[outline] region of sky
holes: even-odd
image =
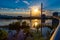
[[[40,6],[41,3],[43,3],[43,8],[46,10],[60,10],[60,0],[0,0],[0,12],[19,12],[28,11],[29,8],[33,6]]]

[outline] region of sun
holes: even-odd
[[[32,10],[32,12],[37,13],[39,12],[39,8],[37,7],[33,7]]]
[[[33,9],[33,12],[37,13],[39,11],[38,8],[34,8],[36,9]]]
[[[39,15],[41,14],[40,7],[36,6],[32,6],[34,7],[31,7],[31,12],[32,16],[41,16]]]

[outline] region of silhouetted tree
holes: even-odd
[[[22,28],[23,28],[26,35],[25,39],[27,40],[27,38],[33,37],[32,33],[31,33],[29,24],[25,21],[23,22],[22,23]]]
[[[23,23],[22,21],[22,27],[28,29],[30,28],[29,23],[28,24],[25,20]]]
[[[20,28],[21,26],[20,27],[20,22],[14,22],[11,24],[9,24],[9,29],[16,30]]]

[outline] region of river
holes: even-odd
[[[19,20],[0,20],[0,26],[8,25],[14,22],[20,21],[22,23],[24,21],[25,21],[30,24],[30,20],[21,20],[23,21]],[[37,24],[41,24],[41,20],[35,19],[33,20],[31,20],[32,28],[35,24],[36,27]],[[47,32],[47,31],[51,31],[51,29],[47,27],[43,27],[42,29],[42,33],[45,37]],[[14,30],[10,30],[7,28],[0,28],[2,30],[6,30],[7,32],[12,31],[12,33],[16,33],[16,31]],[[51,23],[52,25],[51,20],[46,20],[45,23],[49,23],[51,26]],[[41,29],[41,28],[40,27],[40,29]]]

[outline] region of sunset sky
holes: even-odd
[[[60,0],[0,0],[0,12],[21,12],[28,11],[29,8],[33,6],[40,6],[41,2],[43,3],[43,8],[46,10],[60,10]]]

